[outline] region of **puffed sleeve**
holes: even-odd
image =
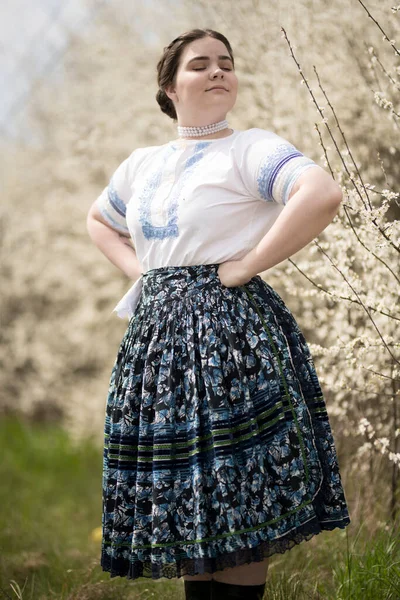
[[[119,165],[111,177],[108,184],[96,200],[96,204],[102,216],[110,226],[117,231],[126,234],[130,234],[126,222],[126,208],[132,194],[131,178],[133,153]]]
[[[305,155],[286,139],[270,131],[255,128],[247,131],[248,135],[242,148],[241,163],[241,172],[243,181],[249,192],[253,196],[267,202],[274,202],[285,205],[288,201],[291,190],[297,179],[304,171],[311,167],[320,167],[310,158]]]

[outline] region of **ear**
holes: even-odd
[[[176,100],[176,93],[175,88],[173,84],[170,84],[165,88],[165,92],[169,99],[173,101],[174,100]]]

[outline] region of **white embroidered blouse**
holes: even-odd
[[[296,179],[309,167],[319,167],[314,161],[304,155],[287,140],[268,130],[254,128],[242,131],[236,129],[228,136],[215,140],[177,139],[162,145],[137,148],[121,163],[96,201],[101,214],[111,227],[130,236],[144,273],[160,267],[220,263],[230,260],[239,260],[260,241],[284,208]],[[113,310],[121,317],[131,317],[139,300],[142,287],[142,275]]]

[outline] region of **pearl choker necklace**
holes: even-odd
[[[213,124],[202,126],[177,126],[179,137],[190,136],[203,136],[220,131],[228,127],[228,123],[226,119],[221,121]]]

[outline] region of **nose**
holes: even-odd
[[[217,67],[217,69],[213,72],[212,77],[213,78],[218,77],[220,75],[224,76],[224,73],[221,68]]]

